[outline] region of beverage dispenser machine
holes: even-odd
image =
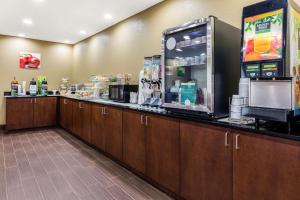
[[[268,0],[244,8],[242,22],[242,40],[241,63],[241,76],[250,78],[249,97],[249,109],[247,115],[256,118],[258,123],[260,119],[273,121],[288,122],[290,130],[292,127],[292,123],[300,113],[300,83],[299,79],[300,75],[300,18],[299,7],[294,1],[284,0]]]
[[[215,17],[211,16],[205,18],[186,23],[181,26],[175,27],[167,30],[163,33],[162,46],[162,71],[164,94],[163,107],[169,111],[177,114],[190,115],[198,117],[219,118],[228,115],[229,107],[228,98],[236,91],[240,75],[240,62],[239,58],[241,33],[239,29],[232,26],[222,21]]]

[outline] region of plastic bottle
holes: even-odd
[[[15,77],[14,78],[11,82],[11,96],[17,96],[18,94],[18,82]]]
[[[47,96],[48,92],[48,84],[45,78],[42,82],[41,89],[41,95],[43,96]]]
[[[30,82],[30,87],[29,88],[31,97],[32,96],[36,96],[37,94],[37,84],[35,80],[34,79],[33,77],[32,80]]]

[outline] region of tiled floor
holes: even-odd
[[[21,132],[16,134],[0,134],[0,200],[93,200],[97,199],[130,200],[135,199],[137,200],[150,199],[158,200],[171,199],[127,170],[121,167],[104,156],[60,129],[48,129],[45,130]]]

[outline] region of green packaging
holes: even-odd
[[[186,83],[181,83],[180,90],[181,88],[181,104],[186,105],[195,105],[196,101],[196,91],[197,91],[196,87],[196,83],[194,82],[188,82]]]
[[[38,75],[37,82],[38,90],[38,94],[41,95],[41,91],[42,83],[44,80],[47,80],[46,76],[41,76],[43,75],[39,76]]]

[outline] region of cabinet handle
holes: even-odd
[[[36,104],[37,103],[37,99],[35,97],[34,99],[34,103]]]
[[[105,108],[101,107],[101,115],[104,115],[104,109]]]
[[[228,130],[225,134],[225,147],[229,147],[228,139],[229,133],[229,132]]]
[[[33,103],[33,99],[31,97],[30,102]]]
[[[81,102],[79,102],[79,108],[81,109],[85,108],[83,107]]]
[[[108,115],[108,113],[106,111],[106,107],[103,108],[103,113],[104,115]]]
[[[148,126],[148,116],[146,116],[145,119],[145,125]]]
[[[64,101],[65,106],[67,103],[65,98]]]
[[[236,135],[235,142],[236,143],[235,146],[236,150],[239,150],[240,149],[239,144],[239,139],[240,135]]]
[[[141,120],[140,118],[141,125],[144,125],[144,115],[141,115]]]

